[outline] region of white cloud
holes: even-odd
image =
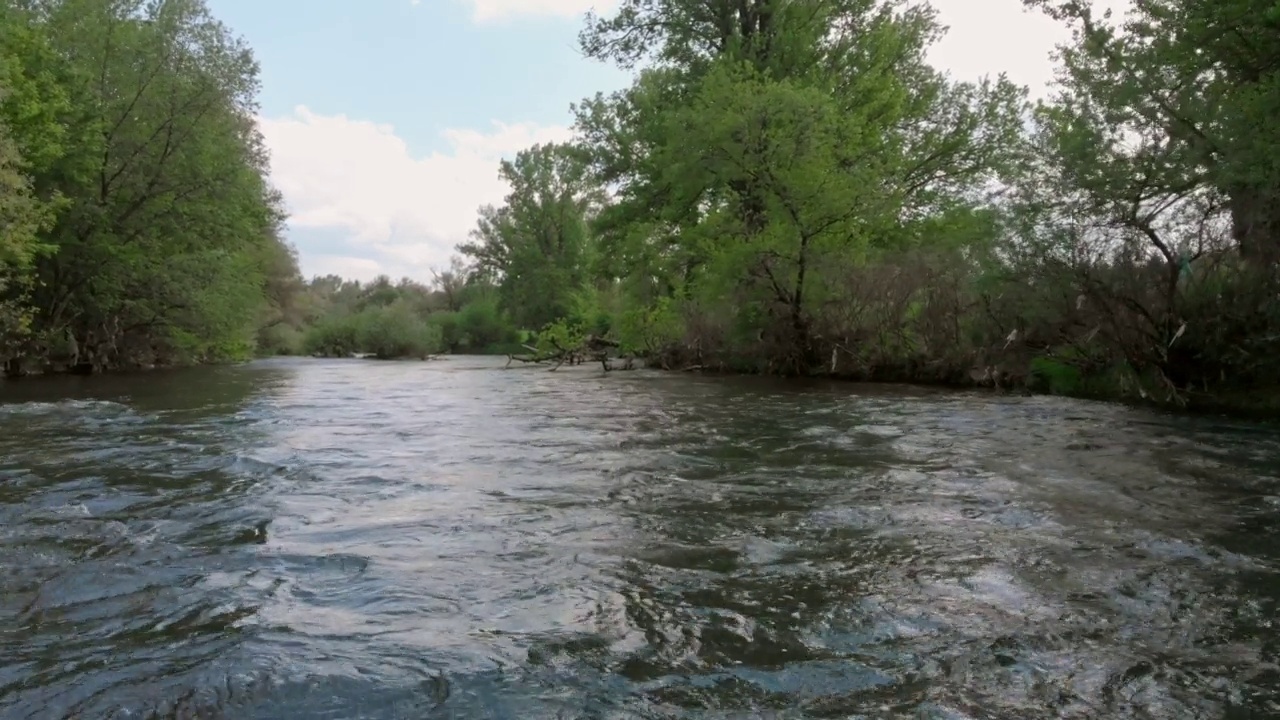
[[[929,52],[931,63],[962,80],[973,80],[985,75],[993,77],[1004,71],[1014,83],[1028,86],[1034,96],[1042,96],[1054,78],[1055,64],[1051,58],[1056,46],[1071,39],[1068,27],[1037,10],[1025,10],[1021,0],[931,0],[930,4],[937,10],[940,22],[949,27],[948,35]],[[1097,13],[1109,8],[1119,14],[1129,7],[1131,0],[1094,0],[1093,5]]]
[[[479,205],[500,202],[507,189],[497,175],[497,161],[535,143],[568,139],[571,133],[566,127],[494,123],[488,130],[454,129],[441,133],[450,149],[416,158],[391,126],[340,116],[322,116],[300,106],[289,116],[259,120],[272,156],[273,179],[286,198],[305,272],[365,278],[381,273],[427,279],[430,267],[445,265],[454,248],[474,226]],[[1052,48],[1069,37],[1067,29],[1039,13],[1024,11],[1020,0],[932,0],[943,23],[952,27],[945,40],[931,51],[931,61],[963,80],[1007,71],[1013,81],[1030,86],[1034,94],[1041,95],[1053,76]],[[469,0],[477,20],[493,20],[520,14],[577,15],[594,5],[602,12],[616,6],[616,0]],[[1096,8],[1125,8],[1130,0],[1094,0]],[[350,239],[343,247],[326,247],[338,233]],[[331,238],[327,244],[313,238],[308,249],[308,230]]]
[[[271,153],[273,182],[284,195],[306,273],[335,271],[348,276],[378,274],[371,263],[394,277],[404,275],[425,279],[431,266],[443,266],[455,247],[474,226],[479,205],[500,202],[508,189],[497,173],[499,160],[536,143],[569,139],[571,132],[566,127],[494,123],[490,132],[469,129],[444,131],[449,150],[416,158],[391,126],[339,116],[322,116],[302,107],[284,118],[260,118],[260,126]],[[309,228],[345,232],[350,240],[342,254],[325,256],[309,252],[305,240]],[[362,257],[358,263],[347,255]]]
[[[378,262],[370,258],[327,254],[310,254],[301,259],[308,276],[320,276],[335,275],[352,280],[369,281],[386,272],[385,268]]]
[[[578,17],[593,9],[598,12],[603,13],[615,8],[618,0],[466,0],[472,7],[474,21],[480,23],[506,19],[519,16]]]

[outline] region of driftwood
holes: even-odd
[[[610,339],[590,334],[578,345],[566,348],[553,339],[549,340],[553,348],[544,352],[530,345],[522,345],[529,353],[524,355],[508,354],[508,362],[505,367],[509,368],[515,362],[538,365],[555,362],[549,371],[555,371],[565,364],[578,365],[589,361],[598,362],[606,372],[617,369],[629,370],[634,368],[634,359],[630,357],[611,357],[610,353],[619,347],[619,342]],[[611,364],[612,360],[623,360],[622,366],[616,368]]]
[[[545,353],[540,353],[537,348],[526,344],[521,345],[531,353],[527,355],[521,355],[507,354],[508,362],[505,367],[509,368],[513,362],[519,362],[529,364],[541,364],[559,358],[561,353],[556,351]]]

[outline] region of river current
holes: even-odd
[[[0,385],[0,718],[601,718],[965,718],[1280,718],[1280,429],[1063,399],[635,371],[604,374],[597,367],[503,369],[499,359],[449,358],[425,363],[281,360],[229,367],[99,378],[50,378]]]

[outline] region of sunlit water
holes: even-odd
[[[1085,402],[637,372],[602,374],[597,368],[504,370],[493,360],[456,358],[426,363],[276,361],[241,367],[111,378],[38,380],[0,386],[0,717],[7,718],[1242,718],[1280,717],[1280,435],[1274,427],[1163,415]]]

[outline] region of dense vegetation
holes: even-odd
[[[430,288],[406,281],[394,286],[385,277],[364,285],[330,277],[303,282],[293,249],[283,240],[284,207],[268,180],[268,159],[255,123],[257,67],[249,50],[211,15],[202,1],[6,0],[0,3],[0,362],[9,376],[42,371],[89,371],[230,360],[275,353],[417,357],[446,350],[480,352],[508,349],[518,336],[499,308],[495,289],[477,278],[466,282],[459,266],[440,273]]]
[[[557,333],[606,332],[665,366],[872,378],[1029,385],[1056,392],[1144,398],[1181,403],[1275,391],[1280,372],[1280,123],[1280,13],[1263,0],[1149,0],[1125,21],[1094,15],[1085,1],[1028,0],[1074,29],[1074,42],[1062,50],[1057,92],[1047,102],[1029,103],[1025,91],[999,79],[974,84],[951,81],[926,64],[925,52],[941,31],[931,10],[906,0],[626,0],[612,17],[590,17],[580,43],[589,56],[639,69],[633,86],[575,107],[579,137],[573,146],[533,148],[502,168],[514,188],[504,207],[485,209],[473,242],[459,248],[501,289],[500,301],[529,327],[554,319]]]
[[[231,358],[252,353],[257,323],[286,304],[297,272],[292,252],[280,240],[281,213],[277,197],[265,180],[266,158],[253,118],[257,70],[249,52],[197,2],[102,2],[95,0],[10,0],[0,4],[0,218],[3,242],[0,254],[0,353],[10,374],[44,366],[85,369]]]
[[[363,352],[384,359],[421,357],[442,352],[484,354],[520,351],[520,335],[500,308],[496,288],[469,274],[456,261],[451,269],[437,273],[431,286],[405,279],[395,283],[385,276],[365,284],[335,276],[317,277],[301,287],[288,313],[280,315],[259,332],[259,350],[261,354],[289,355],[302,354],[341,358]]]
[[[576,141],[530,148],[498,168],[511,190],[501,205],[484,208],[459,260],[430,283],[300,278],[292,251],[281,239],[283,216],[252,116],[257,71],[249,53],[195,0],[101,3],[94,0],[7,0],[0,8],[0,349],[12,372],[29,365],[105,367],[215,360],[264,353],[397,356],[506,351],[532,330],[559,343],[596,335],[665,367],[1026,386],[1052,391],[1177,402],[1280,397],[1280,191],[1280,13],[1263,0],[1146,0],[1125,20],[1095,14],[1081,0],[1025,0],[1073,28],[1053,97],[1038,103],[1004,79],[959,83],[927,65],[926,51],[942,32],[931,9],[907,0],[624,0],[610,17],[589,16],[580,44],[587,56],[636,70],[631,87],[575,105]]]

